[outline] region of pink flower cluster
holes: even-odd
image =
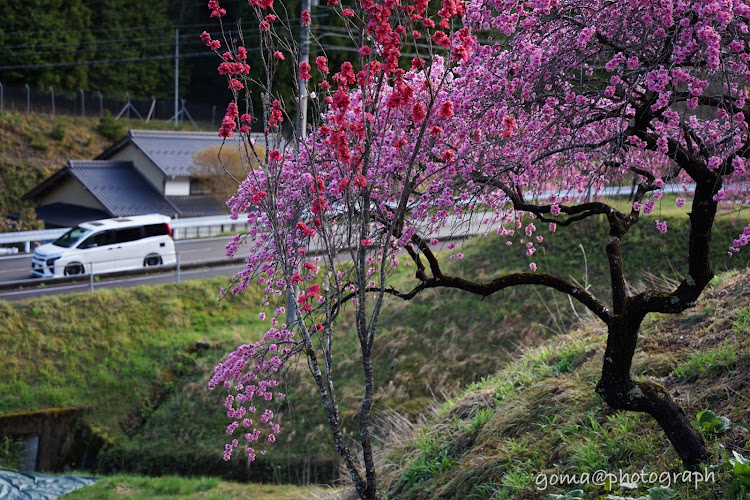
[[[264,426],[265,430],[253,427],[254,421],[250,416],[258,412],[256,405],[269,403],[286,397],[281,392],[273,393],[278,384],[278,374],[295,345],[293,332],[285,329],[270,328],[261,340],[255,343],[241,346],[228,357],[226,361],[216,366],[215,374],[209,383],[209,390],[221,385],[228,389],[232,389],[234,393],[227,396],[224,405],[227,411],[227,416],[231,421],[226,430],[227,435],[233,435],[240,426],[248,430],[243,435],[246,445],[259,441],[263,433],[267,434],[269,442],[274,442],[280,430],[280,425],[273,420],[275,414],[267,407],[258,418],[258,423]],[[239,439],[235,439],[225,445],[224,460],[229,460],[234,449],[239,448]],[[252,448],[246,447],[245,452],[250,461],[255,460],[256,454]]]

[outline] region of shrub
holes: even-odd
[[[98,133],[109,140],[114,141],[119,140],[126,132],[124,126],[120,124],[115,120],[110,112],[105,111],[100,120],[96,129]]]

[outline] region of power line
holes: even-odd
[[[50,30],[28,31],[28,30],[12,32],[4,32],[3,35],[8,36],[31,35],[44,35],[70,33],[83,33],[129,31],[151,31],[156,30],[165,31],[170,31],[176,28],[180,29],[187,28],[205,28],[207,24],[191,24],[187,25],[182,25],[160,26],[150,27],[146,26],[132,27],[91,28],[88,28],[84,30]]]
[[[173,40],[171,35],[154,37],[126,38],[114,40],[101,40],[74,42],[62,44],[55,44],[0,46],[0,50],[25,49],[35,50],[44,47],[55,47],[77,45],[96,45],[96,48],[67,51],[37,52],[24,52],[17,54],[0,54],[0,58],[7,58],[33,56],[41,57],[46,56],[72,55],[99,52],[102,45],[126,45],[137,42]],[[55,68],[115,64],[120,63],[172,59],[174,54],[161,55],[67,62],[28,64],[20,64],[0,66],[0,71]],[[316,32],[335,38],[347,38],[348,30],[344,27],[314,24],[311,28]],[[155,48],[175,47],[173,43],[152,44],[146,47],[129,47],[125,46],[107,50],[108,53]],[[125,31],[165,29],[171,29],[175,27],[157,27],[153,28],[139,27],[133,28],[96,29],[88,31]],[[194,45],[201,43],[196,34],[191,33],[178,36],[186,41],[181,44]],[[215,56],[211,51],[180,54],[180,57],[189,58]],[[355,48],[325,44],[322,48],[328,50],[357,51]],[[252,30],[243,30],[243,37],[252,38],[259,35],[257,28]],[[179,27],[206,27],[202,23],[192,25],[183,25]],[[74,30],[64,31],[60,30],[43,33],[57,33],[74,32]],[[248,52],[258,52],[260,48],[248,48]],[[23,32],[27,34],[34,32]]]
[[[39,57],[58,55],[66,55],[87,54],[104,52],[106,48],[100,47],[89,48],[89,49],[43,52],[34,51],[8,54],[0,54],[0,59],[5,58],[17,58],[34,56]],[[154,50],[174,47],[174,43],[165,41],[164,43],[150,44],[147,46],[131,46],[120,44],[121,46],[106,49],[106,53],[119,52],[130,52],[136,50]],[[191,40],[180,43],[183,47],[187,45],[191,46],[204,45],[201,40]]]
[[[4,56],[0,53],[0,57],[18,57],[28,55],[51,55],[70,54],[91,52],[96,49],[83,49],[72,51],[36,52],[37,49],[50,47],[81,46],[93,45],[97,47],[107,45],[119,45],[139,42],[169,40],[173,40],[173,35],[168,36],[129,38],[116,39],[84,40],[76,42],[38,44],[30,45],[0,46],[0,50],[22,50],[26,49],[36,51],[32,53],[10,54]],[[333,35],[333,32],[348,33],[347,29],[342,27],[323,25],[313,25],[312,29],[316,32],[322,31]],[[243,30],[243,37],[252,39],[259,35],[259,30],[255,29]],[[195,39],[197,44],[199,35],[195,33],[179,35],[180,40],[188,40]],[[159,44],[159,46],[174,46],[170,43],[168,44]]]
[[[51,47],[79,46],[92,45],[105,45],[137,42],[163,40],[166,39],[173,39],[173,36],[160,36],[158,37],[146,37],[140,38],[118,39],[84,40],[75,42],[57,43],[52,43],[32,45],[0,46],[0,49],[4,50],[35,49]],[[183,35],[181,37],[187,37],[193,35]]]
[[[168,55],[126,58],[102,60],[87,61],[63,63],[45,63],[33,65],[18,65],[0,66],[0,71],[6,71],[28,69],[39,69],[84,66],[98,65],[115,64],[130,62],[136,62],[156,60],[170,59],[174,58],[174,54]],[[180,58],[187,58],[211,56],[216,57],[211,51],[199,52],[201,53],[180,54]],[[260,49],[248,49],[249,53]]]

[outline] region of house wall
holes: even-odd
[[[165,182],[164,175],[153,163],[148,157],[132,144],[129,144],[107,158],[109,160],[131,161],[135,167],[159,192],[164,194],[165,188]]]
[[[50,190],[42,196],[37,199],[38,205],[47,205],[55,203],[73,203],[77,205],[98,209],[107,212],[106,208],[100,203],[77,181],[72,176],[68,175],[62,181],[55,185],[55,189]]]
[[[166,196],[190,196],[190,177],[176,177],[172,179],[171,178],[165,179],[164,194]]]

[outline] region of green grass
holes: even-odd
[[[61,497],[67,500],[115,500],[123,498],[134,500],[157,500],[168,499],[221,500],[228,498],[250,498],[254,500],[289,500],[322,498],[330,489],[322,487],[300,487],[288,485],[253,484],[231,482],[212,477],[189,478],[174,476],[167,476],[156,478],[120,474],[103,478],[93,485],[84,487]]]
[[[280,417],[284,430],[268,455],[252,465],[250,473],[242,460],[220,461],[228,421],[222,410],[223,393],[205,391],[213,369],[235,346],[256,340],[268,325],[258,321],[260,298],[257,290],[216,304],[217,289],[227,283],[217,280],[53,297],[0,304],[0,319],[5,327],[0,336],[4,356],[0,357],[0,395],[0,414],[69,406],[85,408],[84,421],[105,444],[99,459],[103,471],[124,470],[136,473],[198,475],[209,472],[235,478],[269,478],[281,463],[287,480],[330,479],[337,462],[317,393],[302,363],[292,372],[283,391],[289,394]],[[373,354],[376,373],[375,413],[395,411],[413,420],[428,412],[434,394],[459,394],[467,384],[478,388],[516,356],[519,347],[525,350],[567,330],[577,319],[566,299],[545,289],[515,288],[484,299],[452,290],[429,290],[410,302],[388,300],[381,316]],[[534,260],[558,274],[583,282],[586,275],[592,291],[606,299],[606,263],[600,245],[601,228],[593,220],[590,225],[563,231],[545,240]],[[539,377],[573,377],[597,353],[588,343],[573,339],[562,349],[537,351],[537,356],[517,364],[513,376],[501,383],[492,381],[493,400],[502,401],[538,383]],[[668,277],[679,277],[683,267],[679,258],[685,227],[680,221],[670,222],[670,231],[663,236],[647,221],[631,233],[635,243],[624,252],[632,286],[657,272],[654,261],[670,262]],[[336,330],[338,389],[343,423],[353,437],[357,432],[357,414],[362,396],[361,364],[350,311],[344,311]],[[463,245],[464,260],[451,261],[442,253],[447,272],[486,280],[504,271],[528,269],[528,259],[522,249],[496,244],[496,240],[479,238]],[[490,406],[474,410],[461,424],[467,435],[479,435],[493,419]],[[717,269],[744,262],[723,260],[721,242],[730,240],[738,229],[720,218],[715,238]],[[636,357],[636,365],[649,375],[669,373],[675,367],[669,359],[645,360]],[[425,457],[425,467],[451,462],[460,445]],[[413,267],[400,266],[393,274],[395,284],[403,289],[414,284]],[[710,314],[687,313],[680,320],[685,327],[703,322]],[[739,311],[731,319],[745,330],[750,313]],[[520,405],[512,428],[526,429]],[[555,418],[553,406],[539,410],[545,419]],[[584,402],[593,398],[593,385],[580,395]],[[584,268],[583,251],[569,241],[581,241],[589,268]],[[208,342],[210,350],[195,350],[196,342]],[[586,318],[580,306],[576,313]]]
[[[101,460],[113,467],[120,452],[133,446],[167,402],[183,401],[187,394],[196,395],[193,405],[204,404],[199,413],[204,416],[189,429],[177,427],[174,416],[183,417],[177,407],[159,430],[166,444],[156,456],[162,465],[173,462],[175,457],[192,448],[194,457],[217,461],[224,438],[220,395],[206,392],[206,384],[214,365],[239,344],[259,338],[263,328],[255,310],[247,307],[248,301],[259,300],[258,296],[228,297],[217,304],[218,290],[224,280],[216,280],[118,290],[102,290],[92,294],[72,294],[15,302],[0,302],[0,321],[5,327],[0,333],[3,355],[0,360],[0,415],[62,407],[84,408],[82,422],[104,445]],[[154,461],[153,455],[134,460],[134,465]],[[177,439],[183,448],[177,450],[172,444]],[[198,348],[198,343],[208,344],[208,349]]]
[[[435,414],[412,434],[395,434],[381,463],[382,479],[380,485],[384,497],[404,499],[443,498],[480,498],[521,499],[546,498],[547,494],[563,495],[580,486],[586,499],[603,498],[609,494],[632,498],[648,495],[647,485],[639,484],[634,490],[622,485],[550,485],[543,493],[537,489],[541,475],[594,473],[597,469],[619,475],[619,471],[682,474],[680,460],[654,421],[644,414],[610,411],[593,390],[599,374],[606,336],[604,330],[593,323],[527,351],[496,374],[469,385],[462,395],[447,401]],[[669,388],[694,420],[697,412],[706,408],[738,424],[750,424],[750,404],[745,387],[750,375],[750,350],[743,321],[750,305],[750,295],[745,290],[750,272],[726,273],[709,292],[693,314],[703,320],[685,322],[683,317],[661,315],[644,326],[638,362],[633,369],[636,378],[650,377],[650,365],[671,366],[658,380]],[[750,485],[743,469],[732,473],[732,449],[747,455],[750,444],[750,436],[743,428],[727,426],[725,431],[704,434],[713,457],[705,466],[715,473],[714,481],[698,485],[676,481],[671,486],[678,498],[703,500],[745,498],[738,492]],[[445,450],[450,461],[439,461],[436,452]]]
[[[122,426],[133,399],[146,401],[153,385],[162,385],[195,364],[200,356],[193,348],[198,341],[210,341],[214,352],[220,352],[242,338],[242,332],[259,330],[259,321],[243,305],[240,299],[228,299],[217,305],[208,283],[187,283],[180,286],[143,287],[129,291],[111,291],[50,297],[24,302],[0,302],[0,320],[6,326],[0,336],[6,355],[0,361],[0,392],[6,395],[0,402],[0,412],[8,413],[60,406],[87,406],[95,409],[91,416],[94,425]],[[211,338],[205,338],[210,326]],[[219,281],[213,283],[218,289]]]

